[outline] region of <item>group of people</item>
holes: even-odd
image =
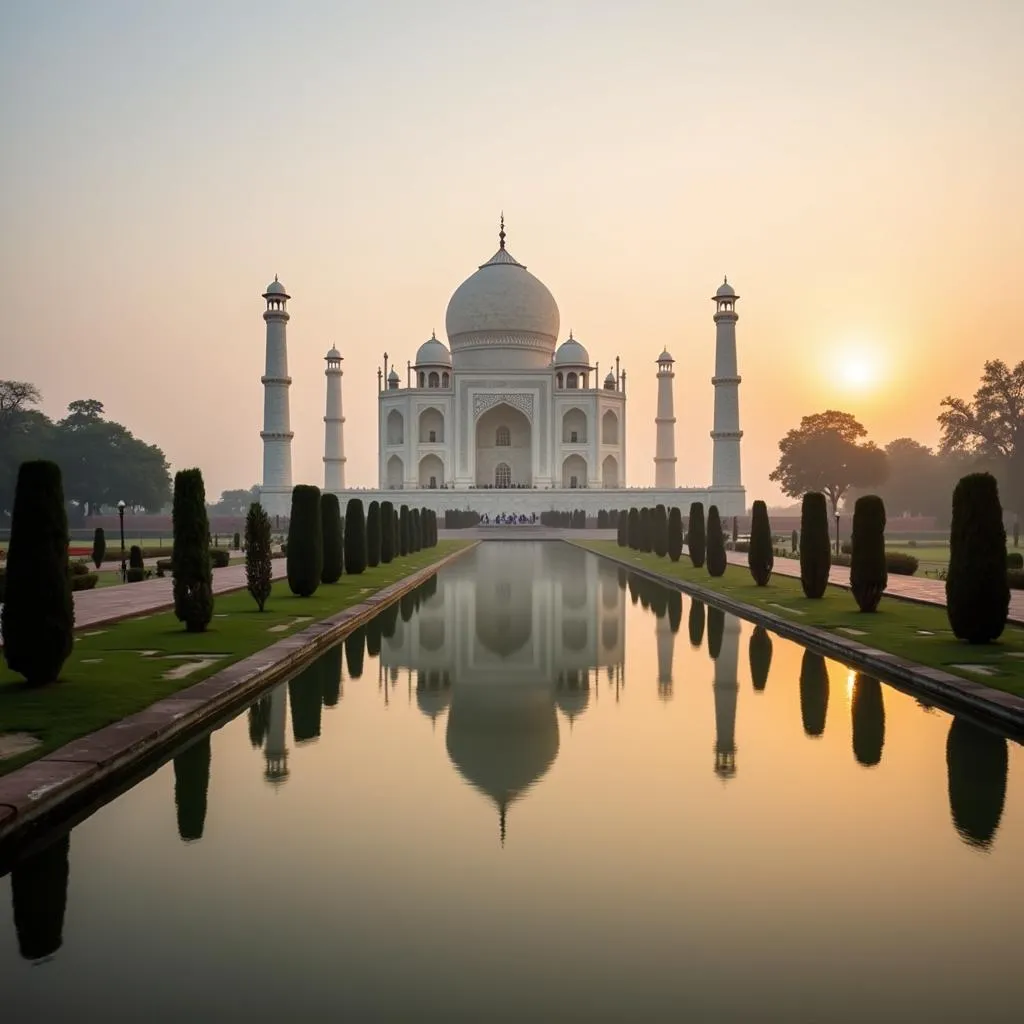
[[[494,517],[493,522],[489,515],[485,514],[481,516],[481,525],[534,525],[539,521],[536,513],[525,514],[499,513]]]

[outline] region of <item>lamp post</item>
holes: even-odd
[[[120,525],[121,563],[121,569],[122,583],[126,582],[127,576],[127,570],[125,556],[124,522],[125,502],[122,500],[118,502],[118,510]]]
[[[837,510],[835,513],[836,535],[835,545],[836,549],[836,555],[840,555],[840,535],[839,530],[840,514]]]

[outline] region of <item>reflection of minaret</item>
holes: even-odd
[[[281,683],[272,690],[270,696],[270,712],[265,751],[266,765],[264,778],[275,786],[282,784],[289,777],[288,760],[288,750],[286,744],[286,724],[287,720],[286,701],[286,683]]]
[[[662,700],[672,699],[672,672],[675,637],[669,615],[667,613],[658,617],[656,621],[656,642],[658,665],[658,694]]]
[[[714,661],[714,691],[716,726],[715,773],[724,779],[732,777],[736,771],[735,725],[738,689],[738,663],[740,624],[736,616],[728,615],[724,618],[721,647]]]

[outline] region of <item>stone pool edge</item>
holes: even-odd
[[[101,729],[81,737],[0,778],[0,849],[8,845],[37,825],[86,800],[108,784],[146,762],[187,733],[217,719],[234,706],[296,670],[452,562],[474,549],[481,541],[474,541],[366,597],[363,601],[309,625],[197,683]]]
[[[1024,698],[989,686],[876,649],[852,639],[841,638],[822,628],[797,623],[693,583],[667,576],[611,554],[595,550],[568,538],[566,542],[664,585],[672,587],[742,618],[763,625],[779,635],[799,642],[911,689],[938,698],[945,704],[964,708],[1009,729],[1017,737],[1024,735]]]

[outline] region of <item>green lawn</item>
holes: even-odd
[[[582,541],[582,545],[593,551],[627,559],[640,566],[726,595],[749,606],[780,615],[802,625],[815,626],[918,663],[942,669],[956,675],[1024,696],[1024,628],[1009,625],[998,643],[975,647],[956,640],[950,629],[945,609],[884,597],[876,614],[860,613],[850,592],[830,585],[821,601],[804,598],[799,578],[775,574],[767,588],[756,587],[746,567],[730,565],[722,578],[712,579],[705,569],[693,569],[685,555],[679,562],[618,547],[615,541]],[[986,672],[955,667],[959,665],[981,666]],[[842,630],[857,630],[855,635]]]
[[[26,732],[37,736],[44,742],[27,754],[0,762],[1,775],[76,738],[106,726],[192,684],[306,626],[362,601],[366,596],[468,545],[464,540],[444,540],[437,546],[369,570],[358,576],[343,576],[339,583],[322,587],[309,599],[292,596],[285,580],[277,581],[262,615],[246,590],[216,596],[212,626],[203,634],[187,634],[172,612],[164,612],[81,631],[57,684],[30,689],[0,658],[0,732]],[[179,665],[220,654],[180,679],[165,677]]]

